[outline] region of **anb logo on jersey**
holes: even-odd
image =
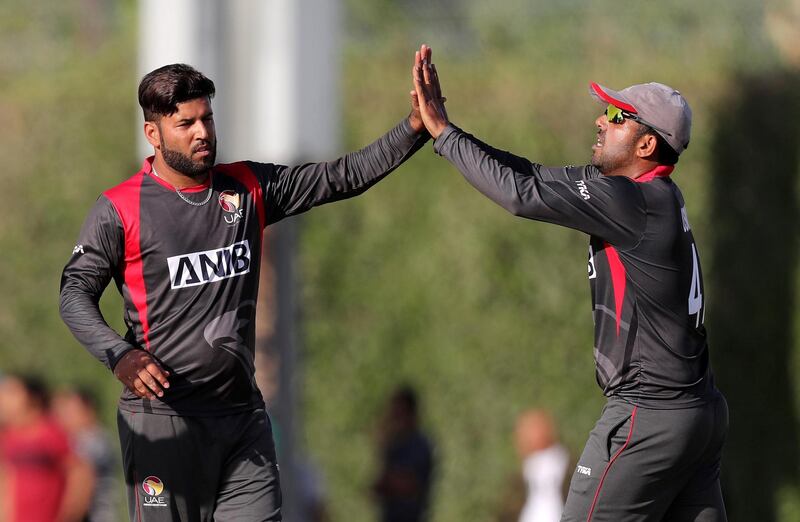
[[[224,218],[225,222],[230,225],[234,224],[243,218],[243,211],[240,207],[240,195],[234,191],[230,190],[226,190],[219,194],[218,201],[224,213],[225,213]]]
[[[243,275],[250,271],[251,259],[251,251],[249,247],[249,242],[245,240],[223,248],[174,256],[167,259],[170,276],[171,288],[176,289],[200,285]]]

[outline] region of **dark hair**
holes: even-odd
[[[156,121],[163,116],[167,116],[177,112],[177,104],[190,100],[203,97],[213,98],[215,91],[214,82],[189,65],[183,64],[170,64],[157,69],[144,76],[139,84],[138,99],[146,121]]]
[[[415,391],[410,385],[404,385],[396,389],[392,397],[392,400],[406,408],[406,411],[413,416],[416,416],[418,411],[418,399]]]
[[[657,144],[655,153],[657,162],[663,165],[675,165],[678,161],[679,155],[666,141],[657,131],[645,124],[639,123],[638,131],[635,140],[639,139],[647,134],[653,135],[657,139]]]
[[[92,389],[84,386],[77,386],[73,391],[75,395],[81,402],[84,406],[94,411],[98,410],[98,403],[97,396]]]
[[[37,376],[25,374],[9,374],[8,377],[18,381],[25,390],[31,403],[44,412],[49,408],[50,400],[50,393],[48,388],[44,381]]]

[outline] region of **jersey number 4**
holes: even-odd
[[[692,255],[692,277],[688,301],[688,309],[689,315],[697,315],[696,326],[697,328],[704,320],[703,298],[699,264],[697,253],[694,243],[691,244]]]

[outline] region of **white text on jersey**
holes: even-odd
[[[239,276],[248,273],[250,269],[251,257],[249,242],[245,240],[223,248],[174,256],[167,259],[170,275],[171,288],[176,289],[205,284],[228,278]]]
[[[581,196],[584,200],[589,200],[590,196],[588,188],[586,184],[583,180],[576,181],[576,183],[579,190],[579,192]]]

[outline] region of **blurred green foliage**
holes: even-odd
[[[93,2],[46,4],[11,0],[0,6],[0,120],[3,126],[0,154],[4,159],[0,179],[5,191],[4,216],[0,223],[0,284],[4,297],[0,302],[0,369],[42,373],[55,385],[86,384],[100,395],[105,418],[110,421],[120,386],[101,364],[78,347],[57,314],[60,271],[69,256],[85,214],[102,191],[125,178],[137,164],[134,155],[134,95],[130,86],[135,85],[134,5],[130,3],[112,8],[110,2],[102,12],[93,9],[105,3]],[[121,302],[116,292],[107,292],[101,303],[108,321],[118,329],[122,328]]]
[[[436,443],[438,462],[433,521],[491,521],[517,464],[510,441],[516,414],[533,405],[553,410],[564,442],[576,458],[604,402],[593,378],[591,313],[586,276],[587,237],[576,232],[511,217],[469,187],[446,161],[433,155],[429,144],[402,168],[361,198],[318,209],[303,218],[299,258],[303,335],[303,442],[325,475],[333,521],[375,519],[368,487],[376,471],[375,431],[389,393],[400,383],[411,383],[421,394],[424,423]],[[738,77],[778,75],[785,66],[763,28],[767,4],[742,0],[639,2],[562,0],[558,2],[450,0],[345,0],[346,45],[343,50],[343,149],[354,149],[374,139],[407,113],[413,51],[423,42],[432,45],[453,122],[489,142],[547,164],[581,163],[589,158],[598,107],[587,94],[589,80],[615,88],[652,79],[679,87],[692,104],[695,116],[692,143],[676,169],[707,270],[726,262],[730,253],[713,251],[721,213],[712,190],[718,190],[719,120],[736,94]],[[59,276],[86,212],[101,191],[133,173],[141,160],[135,156],[135,2],[48,3],[5,0],[0,6],[0,153],[5,160],[0,175],[6,194],[0,229],[0,368],[43,372],[54,384],[88,383],[100,391],[109,424],[119,387],[104,368],[79,348],[57,316]],[[769,463],[791,468],[769,498],[739,499],[731,503],[731,520],[748,520],[743,504],[755,504],[760,520],[800,521],[796,461]],[[748,356],[715,343],[715,332],[740,327],[711,312],[708,323],[721,388],[746,390],[751,384],[733,371],[747,371]],[[795,260],[789,271],[788,325],[765,325],[783,329],[789,360],[775,360],[792,376],[800,371],[800,281]],[[727,482],[741,496],[747,485],[744,452],[755,449],[741,442],[732,445],[725,462]],[[121,329],[120,299],[110,290],[102,303],[111,324]],[[709,307],[740,306],[735,295],[721,303],[709,287]],[[738,417],[732,407],[731,433],[760,419]],[[763,133],[782,133],[780,117],[761,122]],[[796,224],[781,223],[787,242],[798,242]],[[797,379],[792,380],[795,414],[785,421],[797,425]],[[768,330],[764,347],[751,347],[759,357],[770,357]],[[760,375],[757,386],[769,387],[770,375]],[[730,130],[749,122],[724,120]]]

